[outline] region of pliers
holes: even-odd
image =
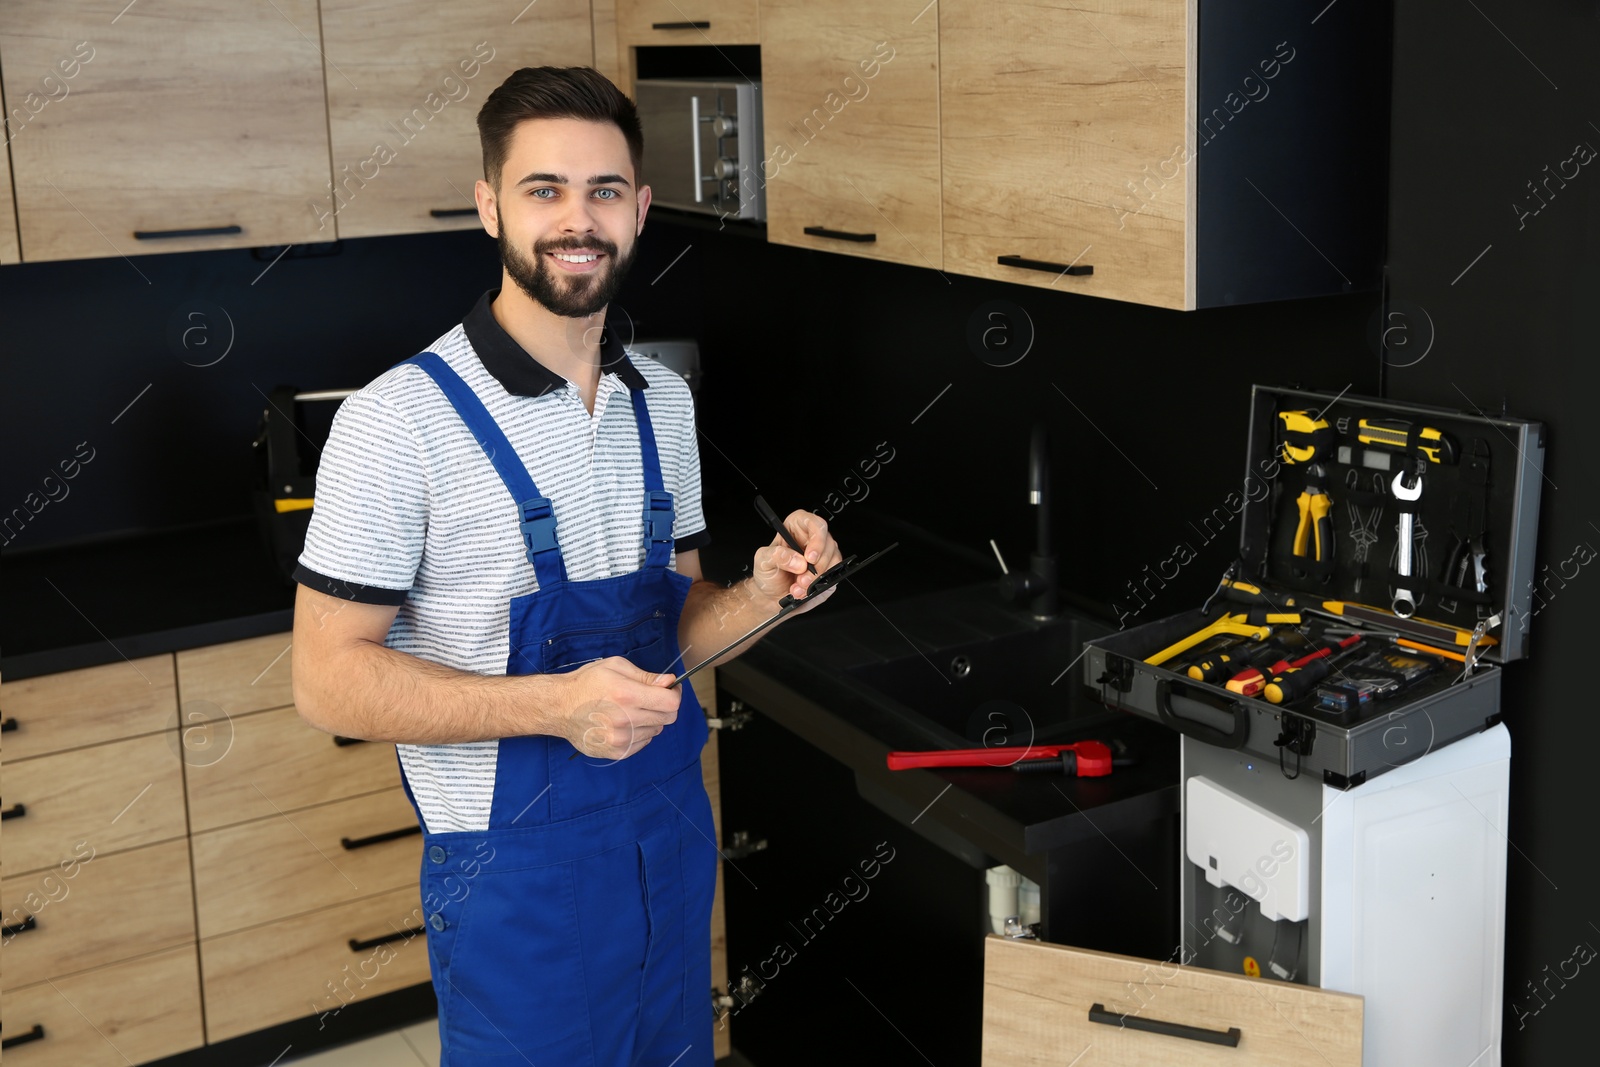
[[[1330,564],[1334,554],[1334,534],[1331,516],[1333,504],[1323,484],[1327,473],[1321,464],[1314,464],[1308,468],[1306,485],[1297,501],[1299,519],[1293,543],[1293,556],[1308,557],[1318,564]]]
[[[1482,535],[1478,533],[1466,538],[1458,538],[1453,547],[1445,571],[1445,583],[1451,587],[1463,589],[1470,588],[1480,594],[1488,593],[1488,580],[1486,562],[1486,551]]]

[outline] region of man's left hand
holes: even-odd
[[[772,542],[755,553],[752,571],[753,581],[758,592],[776,602],[787,594],[802,600],[815,578],[841,561],[843,557],[840,549],[830,533],[826,521],[816,514],[797,509],[784,519],[785,526],[801,547],[801,553],[791,549],[781,536],[775,534]],[[825,600],[832,594],[831,590],[818,597],[816,604]],[[816,574],[811,573],[808,563],[815,567]],[[813,604],[807,604],[801,611],[808,610]]]

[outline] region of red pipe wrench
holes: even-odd
[[[897,751],[888,753],[887,764],[889,770],[934,767],[1010,767],[1020,762],[1059,759],[1064,752],[1074,753],[1076,763],[1076,774],[1081,777],[1095,777],[1108,775],[1112,772],[1113,756],[1111,749],[1101,741],[1086,740],[1067,744],[1051,744],[911,752]]]

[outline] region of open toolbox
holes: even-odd
[[[1224,503],[1240,520],[1240,555],[1203,606],[1089,642],[1082,677],[1106,704],[1160,721],[1192,738],[1273,761],[1291,778],[1306,772],[1344,789],[1500,721],[1501,664],[1527,655],[1529,625],[1534,609],[1534,556],[1544,457],[1543,426],[1537,422],[1384,400],[1256,385],[1252,392],[1245,484]]]

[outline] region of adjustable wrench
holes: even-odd
[[[1413,543],[1415,511],[1401,511],[1398,524],[1397,559],[1396,570],[1402,578],[1414,577]],[[1414,472],[1403,469],[1396,474],[1391,486],[1393,497],[1404,503],[1414,503],[1422,497],[1423,479],[1420,461]],[[1402,619],[1412,617],[1422,597],[1405,585],[1396,589],[1392,609],[1394,614]],[[1406,480],[1409,473],[1413,478],[1412,484],[1408,485]]]

